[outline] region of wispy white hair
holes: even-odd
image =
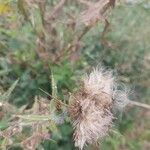
[[[106,93],[111,95],[113,94],[113,90],[115,81],[115,77],[113,76],[113,72],[110,70],[105,70],[102,66],[101,68],[97,68],[93,69],[93,71],[83,79],[84,83],[85,90],[86,89],[89,93],[91,90],[91,94],[96,94],[102,92],[102,91]]]
[[[119,110],[125,107],[128,102],[128,99],[127,92],[120,90],[116,80],[116,78],[113,74],[113,71],[100,67],[100,68],[93,69],[93,70],[90,74],[85,76],[83,79],[83,85],[82,85],[77,93],[75,93],[73,97],[74,101],[70,104],[69,108],[69,112],[73,122],[74,130],[74,134],[75,146],[80,147],[78,148],[82,149],[84,145],[93,143],[97,142],[97,140],[102,138],[106,136],[108,133],[112,125],[113,119],[114,118],[115,118],[112,110],[117,109]]]

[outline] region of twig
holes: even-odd
[[[55,5],[51,13],[51,14],[48,18],[48,20],[51,20],[56,19],[56,18],[61,11],[66,1],[67,0],[61,0],[57,5],[56,3],[56,7]]]
[[[142,103],[135,101],[130,101],[129,104],[141,107],[148,109],[150,109],[150,105]]]

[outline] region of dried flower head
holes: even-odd
[[[74,130],[74,134],[75,146],[79,147],[81,150],[85,144],[91,144],[96,142],[106,136],[111,128],[114,116],[112,110],[112,108],[118,106],[119,104],[124,107],[126,103],[124,103],[124,96],[126,99],[126,93],[120,91],[114,86],[116,86],[116,82],[114,77],[112,71],[108,70],[108,71],[102,68],[98,69],[95,69],[91,72],[89,76],[87,76],[83,79],[83,83],[81,87],[78,92],[77,92],[72,96],[72,100],[70,103],[69,107],[69,111],[73,124]]]

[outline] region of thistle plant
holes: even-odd
[[[65,102],[58,97],[57,88],[57,84],[55,83],[53,75],[51,73],[52,91],[50,94],[41,89],[48,97],[35,96],[33,104],[29,110],[26,105],[20,108],[17,108],[8,102],[10,96],[13,90],[17,85],[18,81],[16,81],[6,93],[0,91],[0,121],[7,122],[5,126],[0,128],[0,138],[1,142],[0,149],[6,149],[11,145],[16,142],[14,139],[19,139],[19,144],[23,149],[34,150],[39,146],[42,141],[47,140],[53,140],[53,133],[59,133],[58,126],[62,125],[67,121],[73,125],[73,137],[75,146],[82,150],[87,145],[97,145],[111,132],[114,122],[117,118],[115,111],[121,111],[129,104],[138,106],[150,109],[150,106],[145,104],[129,100],[128,92],[128,88],[121,89],[117,79],[114,75],[113,71],[101,66],[94,69],[88,74],[83,77],[77,91],[71,93],[69,100],[65,98]],[[66,4],[67,6],[72,2],[68,0],[60,0],[58,3],[53,1],[53,6],[50,5],[50,1],[44,0],[18,0],[18,7],[24,18],[24,19],[30,23],[36,35],[36,45],[34,50],[39,59],[43,61],[44,65],[44,69],[48,69],[49,62],[52,65],[61,63],[61,59],[67,58],[67,60],[76,62],[79,57],[78,52],[80,48],[82,40],[85,34],[99,22],[103,22],[105,25],[101,36],[102,44],[108,43],[104,39],[106,33],[109,25],[109,22],[107,17],[108,11],[111,8],[115,6],[115,0],[102,0],[92,1],[80,0],[76,1],[76,4],[85,6],[84,10],[74,15],[74,12],[70,11],[66,12]],[[38,9],[40,19],[36,22],[34,15]],[[25,136],[26,128],[31,131],[29,135]],[[66,32],[70,37],[68,40],[65,36]],[[60,28],[64,29],[62,30],[60,35]],[[62,13],[65,17],[61,18]],[[13,63],[13,59],[9,60]]]
[[[143,104],[136,102],[130,101],[128,98],[127,92],[119,89],[119,85],[117,82],[117,78],[113,75],[113,71],[105,69],[104,67],[94,69],[90,74],[83,77],[81,81],[81,84],[77,92],[71,94],[69,104],[63,102],[56,97],[55,97],[57,90],[54,80],[53,81],[53,95],[44,92],[52,98],[50,102],[45,98],[40,97],[36,97],[34,104],[31,109],[26,109],[26,105],[19,109],[11,105],[7,102],[1,102],[1,110],[2,114],[10,112],[9,116],[2,116],[2,120],[8,119],[8,123],[6,128],[0,131],[0,137],[4,140],[1,148],[5,148],[13,143],[12,137],[18,136],[21,134],[23,134],[24,128],[28,127],[31,131],[31,134],[27,137],[22,138],[22,140],[19,145],[21,145],[23,148],[32,150],[36,149],[41,142],[42,141],[47,139],[52,140],[50,135],[54,132],[58,132],[57,126],[63,124],[66,118],[70,117],[73,126],[74,132],[73,136],[75,144],[75,146],[82,150],[85,145],[99,143],[102,139],[108,135],[111,130],[113,125],[113,122],[116,118],[114,111],[124,109],[129,103],[135,105],[150,109],[150,105]],[[12,91],[16,87],[18,80],[12,86],[6,93],[1,96],[1,100],[5,98],[8,99]]]

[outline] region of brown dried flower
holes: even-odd
[[[75,146],[79,147],[81,150],[85,144],[91,144],[97,142],[99,138],[100,139],[107,135],[109,131],[111,128],[114,116],[112,110],[112,109],[115,105],[115,108],[121,104],[121,106],[125,106],[123,105],[126,100],[127,100],[125,92],[121,92],[115,87],[116,85],[115,79],[111,71],[100,68],[101,69],[96,69],[83,79],[83,84],[79,90],[79,91],[75,93],[72,97],[72,101],[70,103],[69,107],[69,111],[73,124],[74,130],[74,134]]]

